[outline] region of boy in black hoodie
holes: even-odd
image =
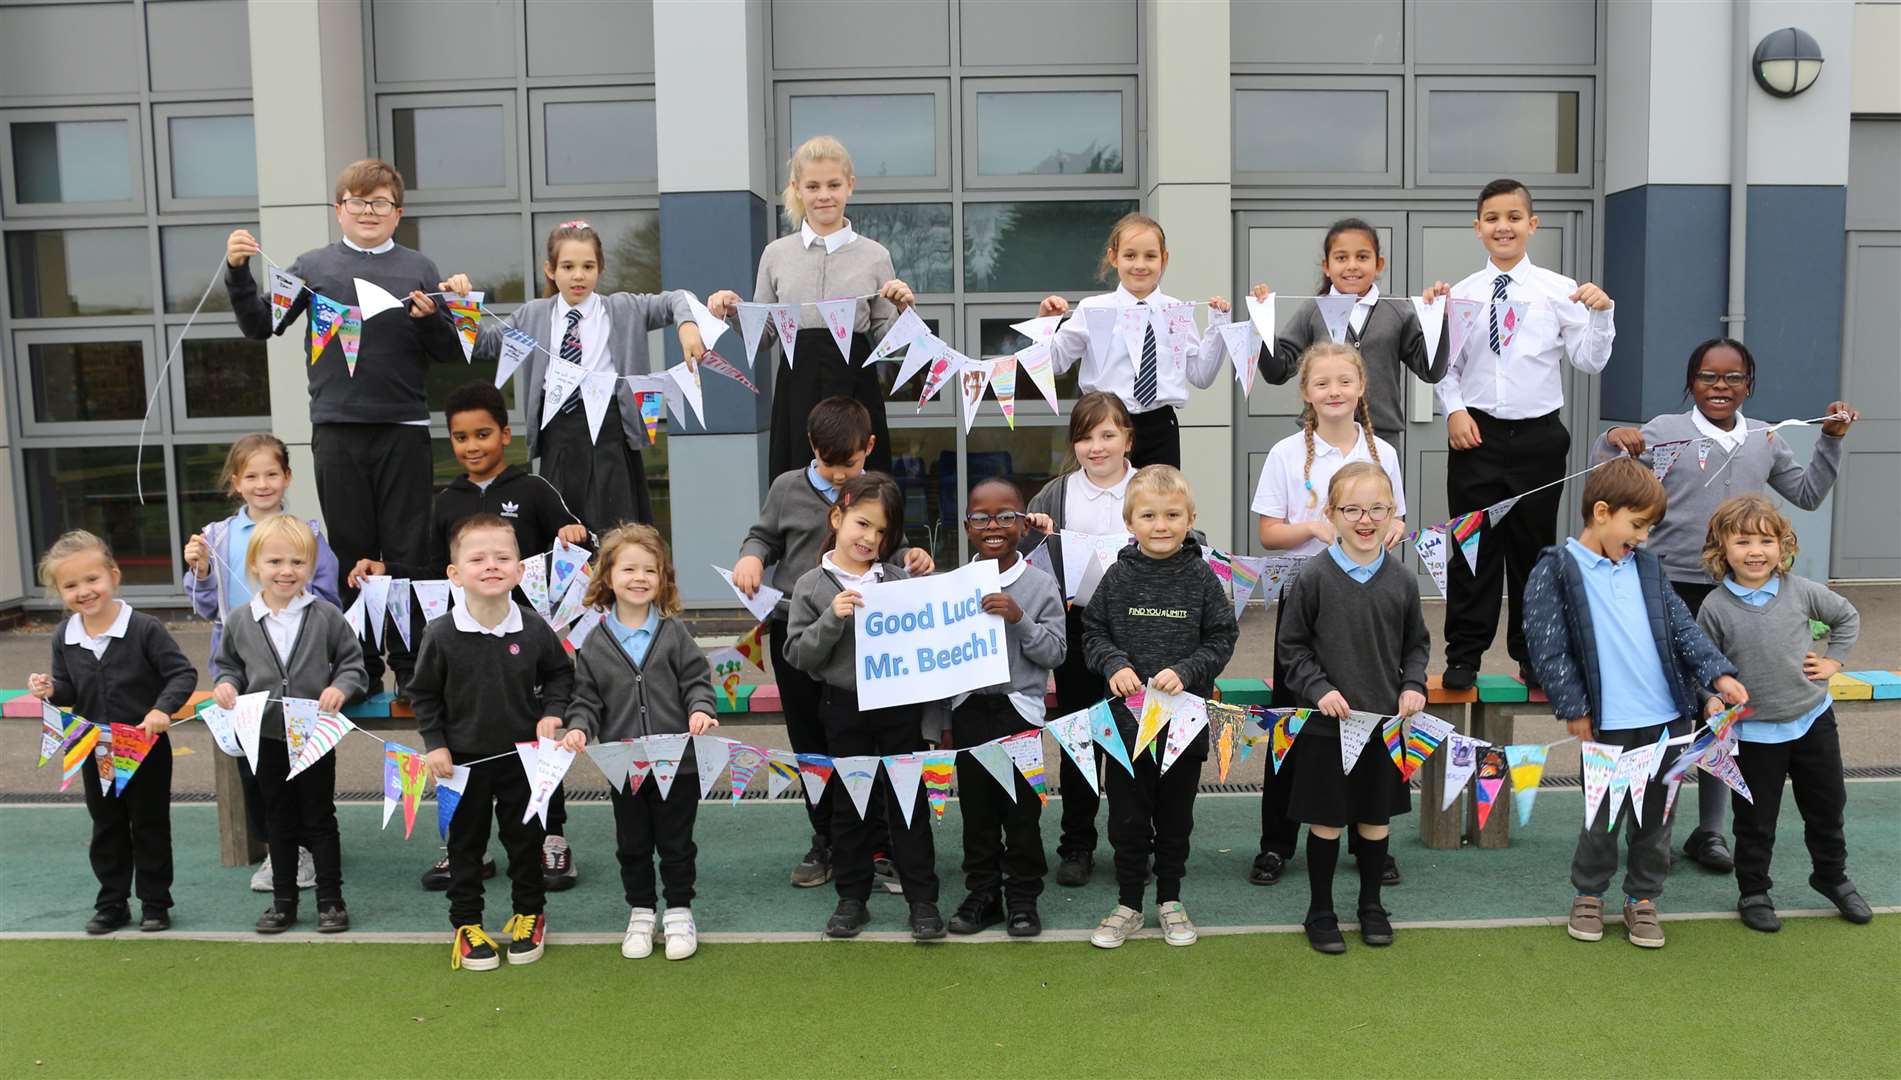
[[[399,577],[426,580],[441,578],[451,560],[449,538],[460,523],[479,512],[498,516],[512,525],[522,559],[550,551],[557,538],[577,545],[589,542],[588,530],[564,505],[559,494],[545,479],[505,462],[504,450],[512,441],[505,400],[493,385],[477,381],[455,389],[444,404],[453,449],[465,472],[435,496],[430,526],[427,562],[412,567],[363,559],[352,568],[347,581],[354,589],[364,576],[392,573]],[[577,879],[573,857],[565,839],[565,801],[558,786],[549,804],[542,866],[547,888],[553,892],[573,887]],[[443,890],[450,884],[447,851],[421,878],[425,889]],[[484,877],[493,875],[493,861],[485,859]],[[421,614],[412,611],[412,626]]]
[[[1135,540],[1104,575],[1084,614],[1084,648],[1089,667],[1108,680],[1113,714],[1124,742],[1134,750],[1137,724],[1121,698],[1151,685],[1164,692],[1212,696],[1215,679],[1231,657],[1239,633],[1233,607],[1190,533],[1196,516],[1192,490],[1179,469],[1153,464],[1134,473],[1125,492],[1124,519]],[[1164,775],[1156,758],[1144,753],[1133,758],[1133,776],[1116,764],[1104,771],[1109,810],[1109,835],[1114,854],[1120,903],[1091,936],[1092,945],[1114,949],[1143,924],[1142,904],[1151,856],[1164,939],[1171,945],[1192,945],[1198,936],[1179,899],[1193,825],[1193,803],[1209,745],[1204,730]]]

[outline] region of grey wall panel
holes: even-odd
[[[1605,271],[1603,286],[1616,302],[1617,339],[1610,362],[1601,377],[1600,417],[1620,422],[1637,424],[1657,414],[1684,409],[1682,374],[1689,354],[1697,343],[1722,333],[1726,302],[1728,189],[1720,185],[1647,185],[1612,194],[1606,198]],[[1683,267],[1696,267],[1696,273],[1682,273]]]
[[[703,299],[718,289],[731,289],[749,297],[757,275],[758,255],[770,238],[766,204],[751,192],[704,192],[700,193],[665,193],[660,196],[662,281],[665,287],[689,289]],[[702,380],[706,417],[713,433],[763,432],[768,426],[772,385],[764,371],[754,373],[753,380],[760,392],[756,397],[734,381],[708,372]],[[715,348],[744,371],[752,368],[744,361],[741,336],[735,331],[722,336]],[[679,360],[678,339],[670,330],[665,336],[670,364]],[[697,433],[698,427],[690,424],[676,425]],[[770,356],[770,351],[762,346],[760,356]]]
[[[1416,41],[1413,58],[1420,63],[1473,63],[1486,65],[1589,64],[1595,63],[1596,7],[1594,0],[1542,0],[1536,3],[1514,3],[1507,0],[1421,0],[1415,25]]]
[[[1086,0],[1052,3],[1014,4],[966,1],[959,6],[961,61],[964,66],[1020,65],[1044,66],[1078,64],[1099,65],[1138,63],[1141,58],[1137,29],[1142,15],[1136,0]]]
[[[1889,117],[1856,118],[1851,122],[1850,167],[1847,201],[1847,224],[1850,229],[1886,228],[1901,229],[1901,118]]]
[[[1746,340],[1760,365],[1755,397],[1776,404],[1761,414],[1769,419],[1816,417],[1840,394],[1845,263],[1845,188],[1834,186],[1750,186],[1749,191],[1749,229],[1747,249]]]
[[[429,0],[372,0],[371,10],[375,81],[385,84],[428,80],[508,77],[515,76],[516,37],[520,28],[513,22],[518,8],[509,0],[464,0],[451,6]]]
[[[42,97],[52,95],[138,91],[141,66],[137,50],[136,11],[131,4],[0,6],[0,96]]]
[[[1403,59],[1404,5],[1401,0],[1357,0],[1351,4],[1332,0],[1230,0],[1230,50],[1232,63],[1285,63],[1400,64]]]
[[[172,0],[146,4],[147,46],[153,91],[204,90],[249,90],[251,77],[247,6],[244,0]]]
[[[595,0],[525,0],[528,43],[528,72],[529,76],[646,75],[653,71],[653,0],[618,0],[612,4]]]
[[[832,68],[941,67],[950,64],[950,31],[949,6],[946,0],[887,0],[876,5],[858,0],[774,0],[772,7],[772,66],[780,71],[815,70]]]

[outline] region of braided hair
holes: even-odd
[[[1342,358],[1351,362],[1363,388],[1356,406],[1356,416],[1363,432],[1370,457],[1375,464],[1379,464],[1379,450],[1364,390],[1366,375],[1364,361],[1359,351],[1351,346],[1330,341],[1314,343],[1302,355],[1299,366],[1298,384],[1304,397],[1310,372],[1315,362],[1331,358]],[[1311,482],[1311,470],[1316,455],[1315,434],[1317,427],[1317,414],[1311,403],[1306,403],[1299,418],[1305,445],[1305,462],[1303,468],[1303,482],[1308,494],[1308,507],[1319,505],[1319,497]]]

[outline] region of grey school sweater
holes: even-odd
[[[1325,694],[1338,689],[1353,709],[1387,715],[1395,713],[1399,694],[1408,688],[1424,694],[1430,642],[1416,580],[1400,560],[1388,556],[1367,583],[1356,582],[1325,552],[1309,561],[1283,592],[1276,645],[1286,682],[1301,706],[1314,707]],[[1307,721],[1309,731],[1338,737],[1338,722],[1316,712]]]
[[[541,716],[564,716],[574,688],[574,669],[560,640],[542,617],[523,609],[523,629],[500,636],[459,630],[452,615],[432,621],[423,633],[409,690],[419,733],[427,750],[445,748],[464,756],[484,756],[511,752],[516,741],[534,741]]]
[[[565,714],[566,726],[584,731],[592,741],[613,741],[655,734],[681,734],[689,731],[688,718],[694,711],[715,715],[716,705],[709,662],[679,619],[662,617],[642,663],[636,666],[604,623],[591,632],[575,657],[575,689]]]
[[[1398,446],[1405,431],[1404,373],[1409,370],[1427,384],[1441,381],[1451,361],[1444,334],[1436,356],[1427,356],[1423,332],[1417,317],[1405,296],[1391,297],[1382,294],[1363,326],[1358,345],[1367,370],[1367,403],[1376,434]],[[1259,371],[1271,384],[1283,384],[1296,376],[1301,355],[1315,342],[1332,340],[1315,300],[1306,300],[1280,330],[1270,349],[1265,342],[1258,356]]]
[[[1055,579],[1037,567],[1020,562],[1023,573],[1002,590],[1017,602],[1023,613],[1016,624],[1006,624],[1005,638],[1011,678],[1008,684],[999,684],[975,691],[980,694],[1021,693],[1041,702],[1046,695],[1050,673],[1063,662],[1067,651],[1065,605]]]
[[[830,254],[822,241],[805,247],[799,230],[770,242],[761,252],[753,302],[763,304],[786,302],[807,305],[813,301],[874,294],[897,276],[888,250],[875,241],[861,236]],[[894,306],[879,295],[854,307],[853,331],[867,333],[876,343],[899,314]],[[816,306],[799,307],[800,326],[804,329],[822,329],[826,327]],[[766,326],[767,335],[776,336],[776,329],[769,319]]]
[[[773,613],[776,619],[788,619],[792,594],[803,574],[818,567],[822,555],[831,549],[833,536],[830,521],[832,503],[812,485],[805,467],[782,472],[772,483],[756,524],[749,529],[739,551],[740,557],[756,556],[768,567],[777,567],[767,583],[785,593]],[[908,548],[901,546],[892,561],[902,566]]]
[[[855,618],[838,618],[831,605],[841,590],[837,579],[821,566],[815,565],[801,576],[789,596],[790,609],[785,654],[794,667],[832,687],[855,691],[857,684],[855,648]],[[908,576],[901,563],[883,563],[883,581],[905,580]]]
[[[348,700],[356,700],[369,689],[360,642],[342,614],[329,603],[318,600],[306,606],[289,658],[280,657],[261,620],[252,614],[248,604],[227,616],[216,660],[219,684],[230,684],[241,694],[268,690],[274,697],[317,698],[328,686],[336,686]],[[260,733],[266,738],[284,739],[284,723],[281,705],[274,701],[267,705]]]
[[[1754,722],[1790,721],[1805,715],[1828,696],[1826,684],[1808,680],[1802,672],[1802,662],[1812,647],[1809,619],[1820,620],[1831,628],[1823,656],[1845,662],[1859,635],[1859,613],[1853,605],[1821,584],[1792,574],[1783,575],[1777,595],[1761,608],[1748,604],[1720,585],[1710,593],[1698,613],[1697,624],[1737,669],[1737,678],[1748,688]]]
[[[1729,452],[1712,443],[1704,467],[1698,468],[1696,442],[1681,447],[1681,454],[1662,479],[1668,498],[1666,516],[1653,530],[1645,546],[1659,558],[1670,581],[1710,585],[1711,579],[1700,559],[1710,517],[1721,503],[1732,497],[1771,489],[1805,511],[1817,508],[1828,495],[1837,475],[1843,439],[1820,435],[1806,470],[1795,462],[1790,444],[1783,438],[1753,432],[1744,440],[1732,464]],[[1662,443],[1703,438],[1692,419],[1692,411],[1655,417],[1641,429],[1646,448]],[[1603,435],[1592,446],[1593,461],[1605,460],[1618,454]],[[1639,459],[1651,464],[1649,449]]]

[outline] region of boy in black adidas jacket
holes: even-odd
[[[1084,615],[1084,647],[1088,666],[1108,680],[1113,713],[1124,742],[1133,750],[1137,723],[1120,698],[1151,685],[1165,692],[1212,696],[1215,679],[1231,657],[1239,633],[1233,607],[1190,534],[1195,516],[1192,490],[1179,470],[1164,464],[1141,468],[1128,482],[1123,517],[1135,540],[1104,575]],[[1191,945],[1198,936],[1180,901],[1201,767],[1208,753],[1208,736],[1204,730],[1164,775],[1157,760],[1146,753],[1134,758],[1133,776],[1115,764],[1106,770],[1110,841],[1114,850],[1120,902],[1090,939],[1100,948],[1114,948],[1143,924],[1142,903],[1152,854],[1160,921],[1169,945]]]

